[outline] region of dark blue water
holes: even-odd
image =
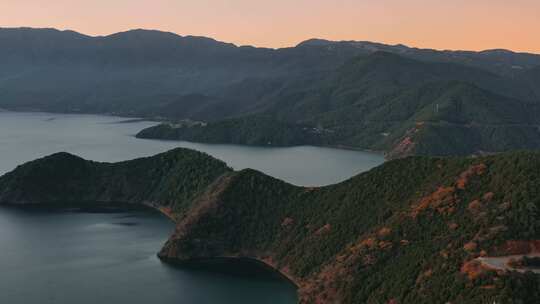
[[[180,268],[161,263],[156,254],[173,229],[173,224],[157,213],[137,211],[117,213],[91,213],[67,211],[24,210],[0,207],[0,304],[68,304],[125,303],[140,304],[147,303],[204,304],[208,303],[239,304],[247,303],[289,304],[296,303],[296,290],[292,285],[273,274],[255,265],[232,264],[225,270],[219,267],[220,272],[206,269]]]

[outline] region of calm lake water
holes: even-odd
[[[27,161],[57,152],[69,152],[88,159],[111,162],[152,155],[178,147],[189,148],[205,152],[226,162],[235,169],[253,168],[273,176],[295,184],[308,186],[325,185],[339,182],[382,163],[384,159],[381,155],[363,152],[307,146],[283,148],[252,147],[229,145],[214,145],[183,142],[148,140],[138,139],[133,136],[142,129],[154,125],[154,122],[139,122],[125,123],[126,118],[88,115],[66,115],[60,114],[0,112],[0,175]]]
[[[104,214],[67,211],[22,210],[0,207],[0,304],[92,304],[100,303],[161,304],[252,304],[296,304],[296,289],[282,279],[263,272],[256,276],[245,276],[229,273],[177,268],[161,263],[155,255],[173,229],[173,224],[160,215],[149,212],[131,212]]]
[[[232,268],[257,272],[243,275],[195,269],[177,268],[161,263],[155,255],[172,231],[173,224],[160,215],[149,212],[93,213],[78,211],[25,210],[0,207],[0,303],[21,304],[121,303],[230,304],[289,304],[296,303],[296,292],[292,285],[264,271],[257,271],[255,266],[235,265]],[[253,168],[298,185],[324,185],[339,182],[382,163],[384,158],[376,154],[316,147],[263,148],[228,145],[212,145],[181,142],[142,140],[132,137],[140,130],[155,123],[149,122],[126,122],[125,118],[103,116],[0,112],[0,174],[4,174],[24,162],[63,150],[92,160],[113,162],[151,155],[177,147],[192,148],[222,159],[235,169]]]

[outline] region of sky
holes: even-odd
[[[417,47],[443,49],[479,50],[501,48],[527,52],[540,53],[540,0],[229,0],[0,0],[0,27],[49,27],[74,30],[89,35],[104,35],[136,28],[164,30],[183,35],[205,36],[240,45],[251,45],[274,48],[292,46],[311,38],[322,38],[332,40],[361,40],[395,44],[399,43]]]

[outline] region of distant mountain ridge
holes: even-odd
[[[154,98],[164,95],[181,97],[190,94],[217,95],[229,86],[250,79],[286,78],[331,68],[343,62],[353,54],[330,53],[324,50],[309,51],[302,48],[294,48],[279,50],[236,46],[202,37],[185,37],[158,31],[136,30],[100,37],[90,37],[70,31],[60,31],[49,29],[0,29],[0,62],[4,67],[0,74],[0,105],[11,109],[34,109],[67,112],[106,112],[126,115],[135,114],[152,103]]]
[[[304,75],[328,72],[339,67],[354,57],[382,51],[426,62],[449,62],[479,68],[502,75],[511,75],[540,66],[540,55],[499,51],[470,52],[464,51],[441,51],[411,48],[401,45],[393,46],[370,42],[309,40],[290,48],[276,49],[258,48],[247,46],[240,47],[205,37],[180,36],[173,33],[138,29],[105,36],[90,37],[73,31],[59,31],[54,29],[0,28],[0,61],[5,67],[0,74],[0,104],[18,107],[21,103],[53,110],[76,111],[103,111],[102,107],[110,111],[129,112],[106,104],[119,102],[126,103],[125,107],[136,107],[138,103],[126,99],[145,99],[145,103],[152,103],[151,99],[159,93],[181,95],[198,93],[202,94],[219,95],[224,88],[250,79],[269,80],[278,78],[282,81]],[[53,88],[46,82],[53,82],[66,87]],[[30,100],[33,94],[40,94],[41,101]],[[77,99],[90,99],[82,107]],[[33,91],[30,86],[39,80],[39,86]],[[98,103],[93,110],[87,103]],[[117,93],[109,86],[118,86]]]
[[[276,94],[268,96],[253,110],[256,114],[214,122],[204,126],[174,127],[163,125],[145,130],[137,135],[146,138],[181,139],[204,142],[285,145],[304,144],[344,146],[373,150],[386,151],[389,157],[400,157],[406,155],[462,155],[500,152],[516,149],[540,149],[540,104],[532,87],[525,83],[487,71],[453,63],[425,62],[379,51],[369,55],[355,57],[339,68],[322,77],[307,82],[299,81],[282,86]]]
[[[312,39],[289,48],[274,49],[239,46],[204,37],[180,36],[173,33],[139,29],[105,36],[91,37],[71,31],[20,28],[0,30],[0,108],[15,110],[34,110],[73,113],[102,113],[167,120],[173,123],[184,120],[201,121],[198,129],[173,129],[163,126],[141,132],[141,137],[195,140],[213,142],[274,145],[318,144],[384,151],[397,157],[412,154],[445,155],[456,153],[489,153],[525,148],[537,148],[536,124],[512,110],[514,121],[529,121],[518,128],[508,126],[502,129],[483,131],[477,137],[481,142],[471,146],[472,139],[462,138],[467,125],[462,125],[457,135],[454,128],[440,128],[430,136],[418,137],[413,150],[409,147],[400,153],[402,144],[416,138],[406,135],[414,130],[411,124],[424,122],[417,113],[397,113],[405,103],[411,107],[423,101],[411,99],[449,95],[438,91],[444,88],[451,90],[454,99],[468,99],[467,104],[475,103],[472,95],[458,96],[447,83],[461,82],[484,91],[481,95],[515,104],[523,112],[536,113],[540,98],[540,55],[513,52],[505,50],[469,51],[442,51],[368,42]],[[458,140],[442,148],[440,138],[450,138],[458,135]],[[385,108],[389,117],[400,117],[401,121],[392,121],[379,114]],[[502,105],[498,100],[482,106]],[[492,109],[478,109],[493,114]],[[249,132],[237,128],[251,128]],[[440,117],[438,126],[445,122]]]
[[[385,51],[408,57],[415,59],[422,59],[428,61],[453,62],[477,67],[504,74],[508,73],[513,74],[518,70],[533,68],[539,65],[539,54],[523,52],[516,52],[504,49],[495,49],[479,51],[453,50],[439,50],[423,48],[410,47],[402,44],[392,45],[366,41],[333,41],[321,39],[311,39],[300,43],[298,46],[341,47],[348,46],[363,49],[367,52]]]
[[[181,36],[175,33],[152,30],[136,29],[104,36],[90,36],[69,30],[62,31],[51,28],[46,29],[28,28],[0,28],[0,54],[4,55],[13,51],[19,51],[10,55],[17,57],[33,56],[34,60],[42,56],[49,60],[60,57],[44,57],[55,51],[60,52],[56,55],[69,55],[69,51],[74,51],[87,46],[92,51],[102,50],[107,48],[127,49],[133,50],[147,48],[144,52],[147,56],[157,49],[168,48],[165,59],[180,59],[174,56],[177,51],[186,51],[190,48],[204,54],[221,55],[220,51],[230,56],[232,51],[236,51],[243,55],[261,56],[268,55],[279,56],[280,53],[293,49],[312,48],[322,48],[328,51],[328,47],[332,47],[334,52],[343,52],[355,56],[380,51],[385,51],[416,59],[422,59],[430,61],[453,62],[491,69],[495,71],[510,71],[514,69],[526,69],[540,66],[540,55],[529,53],[519,53],[508,50],[499,49],[476,52],[472,51],[457,51],[414,48],[403,45],[393,45],[364,41],[332,41],[320,39],[312,39],[304,41],[293,47],[278,49],[263,48],[250,46],[238,46],[202,36]],[[248,61],[255,58],[248,56],[242,59]],[[91,59],[83,56],[77,59]],[[80,55],[89,55],[89,51]]]

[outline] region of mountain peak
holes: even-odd
[[[24,35],[41,36],[48,35],[77,37],[80,38],[89,38],[92,37],[72,30],[61,30],[54,28],[42,28],[20,27],[0,27],[0,36],[9,36]]]
[[[163,31],[148,29],[136,28],[138,29],[132,29],[103,36],[104,37],[118,36],[133,35],[157,35],[161,36],[178,37],[183,37],[175,33],[164,31]]]
[[[312,38],[304,41],[298,44],[296,47],[309,46],[326,46],[334,44],[336,42],[328,40],[316,38]]]
[[[484,50],[479,52],[479,53],[484,54],[503,55],[510,55],[515,54],[515,52],[510,50],[504,49],[490,49],[486,50]]]
[[[182,36],[172,32],[162,31],[157,30],[139,29],[133,29],[127,31],[111,34],[112,35],[94,37],[96,38],[110,40],[120,40],[139,41],[141,42],[148,41],[153,43],[159,41],[163,41],[176,42],[180,41],[185,42],[193,42],[209,46],[214,45],[218,45],[232,47],[236,47],[234,44],[218,41],[212,38],[200,36],[190,36],[192,35]]]

